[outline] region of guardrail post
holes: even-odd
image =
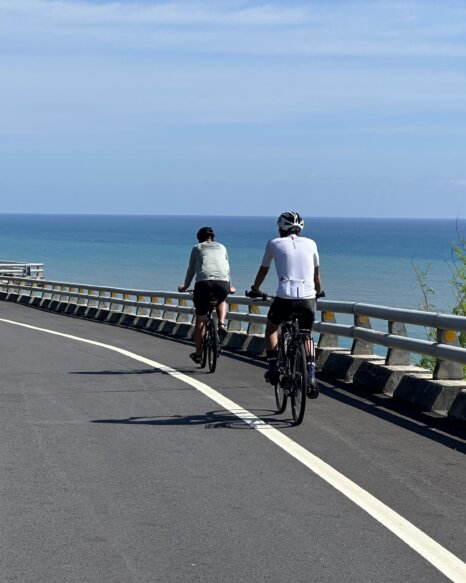
[[[174,316],[174,312],[164,310],[162,315],[162,319],[167,320],[176,320],[176,317]],[[166,305],[173,305],[173,303],[172,298],[168,297],[166,297],[164,303]]]
[[[98,296],[99,294],[99,297],[98,308],[101,309],[107,310],[109,309],[109,305],[108,301],[103,300],[99,298],[106,298],[104,299],[107,300],[108,299],[107,292],[100,290]]]
[[[110,309],[111,311],[120,312],[122,311],[123,307],[121,303],[117,301],[115,302],[112,301],[110,304]],[[112,300],[116,300],[120,294],[116,292],[111,292],[110,297]]]
[[[69,303],[72,304],[77,304],[77,300],[76,296],[72,296],[77,292],[77,288],[73,287],[70,287],[69,290]]]
[[[374,347],[373,343],[355,338],[352,343],[351,354],[356,355],[368,355],[374,353]],[[361,328],[372,329],[369,317],[364,315],[354,314],[354,325]]]
[[[233,332],[242,331],[241,323],[240,321],[232,320],[228,320],[228,323],[227,329],[229,332]],[[228,307],[227,318],[228,319],[228,312],[237,313],[239,312],[238,304],[234,303],[228,303]]]
[[[252,322],[251,321],[248,325],[247,333],[251,335],[260,334],[264,333],[263,332],[263,325]],[[248,310],[250,314],[260,315],[260,309],[258,305],[256,304],[252,304],[248,306]]]
[[[183,312],[179,312],[176,318],[177,323],[178,322],[185,322],[192,323],[193,320],[192,315]],[[188,307],[187,302],[187,300],[181,297],[178,301],[178,306],[183,307]]]
[[[43,294],[43,299],[46,300],[51,300],[53,295],[53,286],[49,285],[51,284],[46,284],[44,285]]]
[[[318,348],[339,348],[339,337],[336,335],[325,333],[321,333],[319,337],[318,344]],[[321,311],[321,321],[327,323],[336,323],[335,313],[333,312]]]
[[[98,292],[94,290],[89,290],[89,297],[88,306],[91,307],[98,307],[99,302],[95,299],[92,299],[98,295]]]
[[[58,297],[59,302],[63,302],[67,300],[69,301],[69,293],[68,293],[70,289],[65,286],[60,286],[60,290],[59,299]],[[68,292],[64,291],[67,290],[68,290]]]
[[[23,282],[23,280],[20,284],[20,295],[24,296],[27,295],[31,295],[30,289],[26,289],[26,287],[29,287],[27,282]],[[21,289],[22,286],[23,289]]]
[[[433,380],[463,380],[463,365],[459,363],[443,360],[437,357],[433,373]],[[450,346],[460,346],[457,331],[451,330],[437,329],[437,342]]]
[[[145,307],[137,306],[136,309],[136,315],[139,316],[147,316],[148,314],[148,309]],[[141,303],[145,303],[145,297],[147,296],[137,295],[136,300],[136,301]]]
[[[158,297],[153,297],[155,296],[151,297],[151,302],[150,317],[153,318],[160,318],[161,313],[159,309],[153,307],[154,303],[156,305],[159,301]]]
[[[123,304],[123,308],[122,312],[125,314],[131,314],[133,313],[133,309],[132,306],[125,304]],[[126,300],[130,300],[131,298],[130,294],[123,294],[123,299]]]
[[[51,299],[59,301],[60,300],[61,292],[61,285],[53,285],[52,288],[52,294]],[[55,292],[60,292],[58,293]]]
[[[410,352],[403,350],[391,348],[388,348],[386,358],[385,364],[395,366],[406,366],[410,365]],[[407,332],[406,327],[404,323],[389,321],[388,324],[388,330],[389,334],[394,335],[400,336],[407,337]]]
[[[88,299],[86,298],[78,298],[77,300],[77,304],[80,305],[87,305],[88,301]],[[86,294],[86,289],[84,288],[79,288],[78,293],[81,294]]]

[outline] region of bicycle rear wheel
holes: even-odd
[[[207,346],[207,357],[209,368],[210,373],[215,372],[216,368],[218,355],[219,351],[219,340],[216,328],[212,319],[208,321],[207,326],[206,335],[209,339]]]
[[[291,395],[291,406],[294,424],[298,425],[302,422],[304,415],[306,403],[307,385],[307,373],[306,356],[304,346],[302,342],[297,342],[292,350],[291,367],[290,391]]]
[[[211,344],[210,335],[210,330],[207,321],[206,325],[205,334],[203,339],[202,350],[202,356],[200,366],[200,368],[205,368],[208,361],[209,350],[210,342]]]

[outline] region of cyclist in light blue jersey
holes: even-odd
[[[236,291],[230,281],[230,269],[227,251],[223,245],[215,241],[215,234],[212,227],[202,227],[197,233],[198,244],[192,248],[185,280],[183,285],[177,286],[180,292],[186,291],[189,287],[193,278],[195,277],[195,283],[193,299],[196,311],[196,317],[194,333],[195,347],[195,352],[189,355],[195,363],[201,363],[202,345],[205,332],[205,326],[206,316],[213,298],[217,300],[218,331],[220,339],[224,338],[226,334],[225,321],[227,306],[225,300],[228,294]]]

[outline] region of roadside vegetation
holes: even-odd
[[[459,316],[466,317],[466,239],[464,234],[461,230],[459,221],[457,221],[456,228],[457,236],[457,240],[452,243],[450,267],[451,271],[450,283],[455,297],[455,305],[451,313]],[[429,278],[430,266],[423,270],[413,263],[413,267],[416,277],[417,283],[421,291],[422,297],[420,308],[426,311],[436,311],[434,300],[435,291],[429,283]],[[422,356],[417,364],[422,367],[433,370],[436,360],[428,356]],[[436,341],[436,331],[433,329],[426,329],[427,339]],[[466,349],[466,333],[463,332],[459,334],[459,342],[462,347]],[[466,365],[463,368],[463,376],[466,380]]]

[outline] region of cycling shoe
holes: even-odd
[[[276,385],[279,383],[280,375],[278,367],[277,369],[274,369],[266,371],[264,375],[265,380],[272,385]]]

